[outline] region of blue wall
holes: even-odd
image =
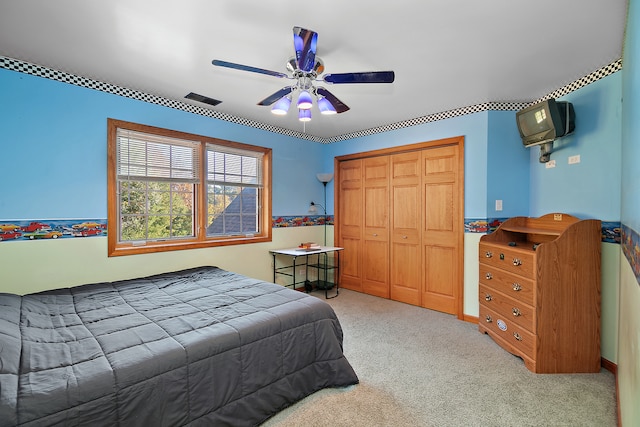
[[[464,135],[465,142],[465,218],[487,218],[487,212],[487,122],[488,112],[480,112],[472,114],[434,122],[361,138],[330,144],[325,148],[324,155],[332,161],[334,157],[356,153],[453,137]],[[328,202],[333,213],[333,187],[331,187],[331,202]]]
[[[551,159],[556,161],[556,167],[550,169],[538,161],[539,148],[534,147],[530,149],[531,165],[530,216],[537,216],[552,212],[564,212],[583,218],[593,218],[605,221],[620,221],[621,149],[621,85],[622,73],[618,72],[571,93],[559,99],[571,102],[574,106],[576,117],[576,128],[573,134],[555,141]],[[568,165],[568,157],[580,154],[581,163]]]
[[[0,199],[0,220],[25,219],[107,218],[106,119],[112,118],[273,148],[273,215],[298,215],[306,213],[311,200],[322,200],[322,186],[314,175],[325,170],[322,145],[140,101],[12,71],[0,69],[0,91],[2,98],[0,105],[1,149],[3,164],[0,168],[0,180],[3,184]]]
[[[108,117],[270,147],[273,151],[273,215],[305,215],[311,200],[319,201],[323,198],[322,185],[315,177],[316,172],[333,172],[333,158],[337,156],[463,135],[465,140],[465,218],[487,218],[526,215],[536,216],[557,211],[610,221],[620,221],[620,157],[621,73],[616,73],[571,93],[563,98],[573,103],[576,111],[576,132],[572,135],[555,142],[552,157],[557,166],[550,170],[538,161],[538,148],[524,149],[519,140],[513,111],[486,111],[336,143],[323,145],[114,95],[16,72],[0,69],[0,89],[3,94],[0,115],[3,130],[2,145],[5,162],[0,171],[0,180],[14,183],[4,187],[0,201],[0,219],[106,218],[106,121]],[[327,212],[333,214],[333,181],[327,186]],[[567,165],[568,156],[580,154],[581,164]],[[503,212],[495,211],[495,199],[503,200]]]
[[[623,57],[624,65],[622,87],[623,110],[622,119],[622,195],[621,220],[626,239],[623,239],[623,258],[620,264],[620,302],[619,319],[618,378],[620,417],[620,425],[629,426],[640,426],[640,340],[640,253],[638,249],[640,242],[640,112],[640,1],[630,0],[629,5]]]
[[[489,218],[507,218],[515,216],[529,216],[529,196],[530,174],[529,153],[522,143],[517,129],[514,111],[490,111],[488,119],[488,146],[487,169],[487,214]],[[503,211],[495,211],[496,200],[503,200]]]
[[[630,228],[640,234],[640,23],[640,5],[638,1],[630,2],[628,22],[626,32],[624,65],[625,69],[623,85],[624,89],[623,95],[624,115],[622,131],[623,148],[622,165],[622,186],[623,208],[621,214],[622,222]]]

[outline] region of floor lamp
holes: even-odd
[[[323,208],[324,216],[324,246],[326,246],[327,242],[326,232],[327,214],[326,208],[327,204],[326,195],[326,189],[327,183],[333,179],[333,173],[318,173],[316,176],[319,181],[323,183],[324,191],[324,205],[320,205],[313,202],[311,202],[309,212],[317,212],[316,206],[320,206]]]

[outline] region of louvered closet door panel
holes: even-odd
[[[453,146],[423,150],[422,155],[422,192],[424,200],[423,229],[423,279],[422,306],[455,315],[457,309],[459,272],[458,261],[461,256],[459,243],[463,229],[463,219],[460,212],[459,155],[458,148]]]
[[[362,250],[362,237],[363,229],[362,225],[363,211],[362,166],[364,162],[360,159],[339,162],[339,171],[340,199],[338,217],[338,246],[345,248],[341,255],[340,286],[357,291],[362,291],[362,274],[363,270],[362,261],[363,257]]]
[[[421,155],[419,151],[391,155],[391,244],[390,285],[391,299],[415,305],[420,305],[421,294],[420,292],[422,279],[421,274],[421,210],[422,203],[420,181]]]
[[[363,273],[363,292],[382,297],[389,298],[389,156],[364,158],[363,168],[364,212],[363,253],[363,263],[365,267]]]

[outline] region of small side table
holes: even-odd
[[[324,290],[326,299],[337,297],[339,293],[339,284],[340,252],[345,248],[335,247],[321,246],[310,250],[299,248],[293,248],[274,250],[269,250],[273,257],[273,280],[275,284],[278,275],[291,277],[291,283],[285,286],[290,286],[295,290],[297,284],[304,284],[304,288],[307,293],[313,290]],[[309,269],[315,269],[317,273],[317,280],[309,281]],[[277,256],[286,257],[290,259],[290,263],[278,264]],[[304,276],[300,273],[296,274],[296,269],[304,266]],[[329,281],[329,271],[333,272],[333,281]],[[329,295],[330,289],[335,289],[335,294]],[[333,252],[333,257],[327,256]]]

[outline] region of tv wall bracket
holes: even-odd
[[[539,163],[546,163],[550,161],[550,157],[553,150],[553,142],[556,140],[554,139],[546,141],[543,141],[535,145],[540,145],[540,150]],[[562,137],[570,135],[574,132],[570,130],[570,109],[568,104],[565,110],[565,131]]]
[[[546,163],[550,161],[550,156],[552,152],[553,146],[553,139],[552,141],[546,142],[540,145],[540,153],[539,162],[542,163]]]

